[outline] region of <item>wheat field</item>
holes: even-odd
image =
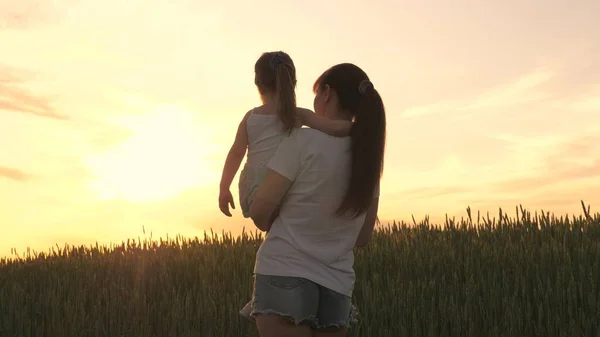
[[[360,312],[360,323],[351,330],[350,336],[491,336],[600,336],[600,214],[594,214],[583,204],[583,214],[578,216],[556,216],[546,212],[530,212],[518,207],[512,218],[501,210],[495,217],[475,215],[468,209],[464,220],[447,219],[445,225],[430,224],[427,218],[419,223],[393,223],[378,230],[367,247],[356,251],[356,283],[354,300]],[[236,313],[251,297],[253,259],[262,239],[261,234],[244,232],[241,236],[206,234],[204,238],[154,239],[148,236],[113,246],[56,246],[47,253],[31,253],[0,261],[0,336],[13,337],[40,336],[58,337],[103,336],[111,337],[258,336],[254,327]]]

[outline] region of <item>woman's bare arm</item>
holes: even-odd
[[[293,182],[277,172],[269,169],[265,180],[258,189],[250,209],[250,216],[257,228],[263,231],[269,231],[273,222],[278,216],[282,201],[285,195]]]

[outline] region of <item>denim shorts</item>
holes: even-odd
[[[261,315],[276,315],[285,317],[295,324],[307,324],[313,329],[336,328],[348,327],[357,322],[358,312],[352,304],[351,298],[322,286],[304,278],[255,274],[253,295],[250,305],[250,313],[248,318],[252,321],[254,316]],[[243,315],[248,309],[248,305],[239,312]]]

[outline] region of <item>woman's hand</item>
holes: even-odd
[[[229,209],[229,205],[233,209],[235,209],[235,206],[233,197],[229,189],[222,189],[220,190],[219,199],[219,207],[222,213],[230,218],[232,215]]]

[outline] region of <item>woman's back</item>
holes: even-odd
[[[336,216],[336,211],[342,202],[349,184],[351,165],[351,137],[334,137],[313,129],[296,129],[282,142],[278,154],[267,166],[294,182],[287,193],[286,198],[279,213],[258,253],[255,273],[268,275],[272,274],[303,277],[343,294],[351,294],[354,282],[353,261],[354,263],[353,248],[365,218],[364,214],[354,219]]]

